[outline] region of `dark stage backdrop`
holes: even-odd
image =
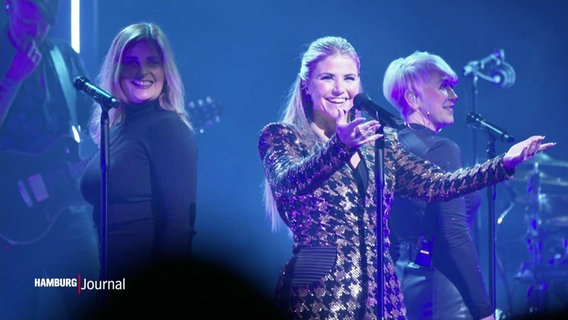
[[[345,36],[355,46],[362,60],[362,78],[365,89],[374,101],[392,111],[381,93],[383,73],[390,61],[420,49],[441,55],[461,75],[462,69],[469,61],[484,58],[497,49],[504,49],[506,60],[516,71],[516,81],[511,88],[500,88],[480,78],[475,96],[471,79],[462,76],[456,91],[460,97],[455,113],[456,124],[442,133],[461,144],[468,163],[486,159],[487,135],[479,132],[475,134],[465,123],[466,113],[475,110],[520,140],[534,134],[542,134],[559,144],[547,154],[555,159],[568,161],[568,106],[568,2],[560,0],[458,1],[391,1],[287,0],[283,1],[247,0],[122,0],[94,2],[82,41],[96,48],[84,54],[90,72],[94,75],[114,35],[127,24],[142,21],[153,21],[160,25],[170,37],[187,90],[187,101],[195,101],[210,96],[221,108],[220,121],[198,135],[199,151],[199,176],[197,230],[194,245],[195,255],[228,267],[268,296],[272,294],[279,270],[291,254],[291,242],[286,232],[272,233],[263,211],[262,190],[263,173],[257,150],[258,132],[266,123],[277,120],[288,90],[299,70],[300,56],[310,41],[325,35]],[[525,217],[526,207],[518,200],[497,231],[497,254],[504,268],[497,273],[497,307],[520,313],[526,306],[526,286],[513,280],[521,263],[528,259],[524,235],[528,227]],[[513,200],[512,193],[526,196],[527,181],[521,180],[497,187],[496,214],[500,215]],[[484,197],[475,234],[486,271],[487,267],[487,232],[488,200]],[[542,171],[553,178],[568,180],[568,167],[540,166]],[[553,195],[567,194],[568,185],[545,184],[542,192]],[[562,251],[561,236],[554,234],[548,251]],[[568,214],[566,203],[550,214],[565,218]],[[496,142],[496,153],[507,151],[509,144]],[[566,289],[554,295],[554,299],[566,299]],[[528,172],[532,168],[526,164],[517,171]]]

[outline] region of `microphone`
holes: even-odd
[[[495,125],[485,120],[480,114],[473,112],[469,112],[467,115],[466,123],[471,127],[482,130],[494,137],[498,137],[504,142],[510,143],[515,141],[514,137],[512,136],[504,130],[499,128]]]
[[[363,93],[358,93],[354,98],[354,107],[359,110],[367,112],[370,116],[377,120],[382,124],[396,129],[402,129],[405,125],[403,120],[376,104],[371,100],[367,94]]]
[[[499,64],[497,64],[491,72],[490,75],[492,78],[494,83],[498,86],[504,88],[509,88],[515,83],[516,77],[515,71],[511,65],[503,61]]]
[[[76,89],[81,91],[87,94],[92,97],[95,101],[104,106],[108,108],[118,107],[120,103],[119,100],[106,91],[96,86],[89,81],[85,76],[79,76],[74,78],[73,84]]]
[[[478,71],[478,69],[483,69],[487,63],[491,62],[492,61],[500,61],[504,60],[504,50],[502,49],[497,49],[499,50],[494,50],[494,52],[486,57],[483,58],[479,60],[470,61],[463,69],[463,74],[464,76],[468,76],[470,74]]]
[[[509,88],[515,83],[516,77],[515,71],[512,66],[505,61],[505,54],[503,49],[497,49],[490,55],[479,60],[470,61],[467,65],[463,67],[463,75],[466,76],[473,75],[481,77],[483,79],[493,83],[502,88]],[[481,73],[480,70],[485,69],[490,62],[495,62],[491,70],[489,75]]]

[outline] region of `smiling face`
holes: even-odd
[[[360,92],[360,84],[359,71],[356,63],[351,57],[339,54],[335,54],[322,60],[317,63],[306,86],[306,93],[310,95],[313,105],[313,121],[315,125],[327,132],[335,131],[336,120],[339,110],[345,110],[349,111],[353,105],[353,97]]]
[[[165,79],[162,55],[157,45],[152,40],[141,40],[132,44],[125,49],[122,59],[120,69],[120,85],[129,103],[140,104],[158,98],[162,92]]]
[[[437,72],[430,75],[430,79],[424,85],[422,89],[422,97],[420,100],[420,108],[418,111],[423,113],[423,116],[427,117],[428,121],[428,127],[434,131],[437,132],[446,126],[454,124],[454,105],[458,98],[457,94],[454,92],[453,87],[452,80],[447,76],[442,73]]]

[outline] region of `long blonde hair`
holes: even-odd
[[[175,112],[188,127],[192,128],[191,124],[188,119],[184,101],[185,89],[179,72],[167,37],[160,27],[153,23],[149,22],[142,22],[129,25],[121,30],[115,37],[106,55],[99,73],[96,80],[99,86],[114,96],[121,101],[121,105],[116,108],[109,110],[109,125],[110,127],[124,120],[124,103],[127,99],[125,94],[122,90],[120,84],[120,66],[125,49],[138,41],[145,40],[149,40],[154,42],[157,46],[162,56],[165,78],[164,87],[159,99],[160,106],[161,108]],[[89,131],[94,141],[98,144],[100,143],[101,127],[100,118],[102,111],[98,104],[94,104],[89,125]]]
[[[302,56],[300,70],[295,81],[292,85],[289,90],[287,102],[283,108],[280,121],[294,126],[297,130],[306,144],[315,147],[323,143],[322,139],[315,133],[310,124],[312,121],[312,103],[311,98],[306,92],[306,86],[311,77],[314,70],[319,62],[331,56],[338,54],[344,55],[350,57],[356,64],[358,71],[360,68],[360,62],[359,57],[354,48],[347,40],[341,37],[333,36],[326,36],[313,41]],[[278,211],[276,202],[269,184],[265,177],[264,186],[264,203],[267,217],[271,224],[273,231],[278,231],[282,224]]]

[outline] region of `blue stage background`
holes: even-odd
[[[465,123],[466,113],[475,110],[491,121],[506,129],[519,140],[539,133],[559,144],[546,155],[568,162],[568,108],[565,104],[568,100],[568,1],[541,0],[475,1],[458,0],[402,1],[279,0],[275,1],[247,0],[123,0],[89,2],[83,15],[82,40],[85,48],[81,53],[93,78],[114,35],[124,26],[138,21],[151,21],[160,25],[170,37],[187,90],[187,101],[196,101],[210,96],[221,108],[220,121],[199,134],[199,176],[197,230],[194,245],[194,255],[228,267],[268,296],[272,294],[279,270],[291,254],[291,242],[286,232],[272,233],[263,212],[262,191],[263,172],[257,151],[257,139],[260,128],[269,122],[277,120],[288,90],[299,70],[300,56],[310,41],[325,35],[345,36],[357,49],[362,61],[361,75],[365,89],[375,102],[394,112],[381,95],[382,74],[390,61],[419,49],[442,55],[460,76],[463,68],[469,61],[485,58],[496,49],[504,49],[506,60],[516,71],[516,81],[511,88],[501,88],[480,79],[475,97],[471,78],[462,76],[456,90],[460,98],[455,111],[456,125],[443,130],[443,134],[457,141],[464,151],[468,165],[486,158],[486,136],[469,128]],[[513,209],[498,228],[497,253],[502,266],[497,275],[497,308],[520,314],[526,307],[526,286],[513,281],[519,265],[528,258],[524,235],[527,228],[523,204],[515,203]],[[526,178],[497,187],[496,212],[498,216],[512,201],[512,191],[523,196],[526,192]],[[552,195],[567,195],[568,167],[544,166],[539,168],[550,177],[560,179],[561,183],[543,185],[543,192]],[[488,200],[484,198],[475,232],[484,266],[488,264],[487,219]],[[566,230],[561,227],[562,236],[554,235],[551,251],[562,250],[555,241],[566,237]],[[564,304],[568,292],[566,287],[551,298]],[[67,37],[65,19],[60,19],[54,30]],[[568,209],[564,206],[549,214],[567,217]],[[508,150],[508,144],[496,142],[496,153]],[[531,166],[525,165],[518,168],[519,173],[530,172]],[[62,1],[61,17],[66,17],[66,1]]]

